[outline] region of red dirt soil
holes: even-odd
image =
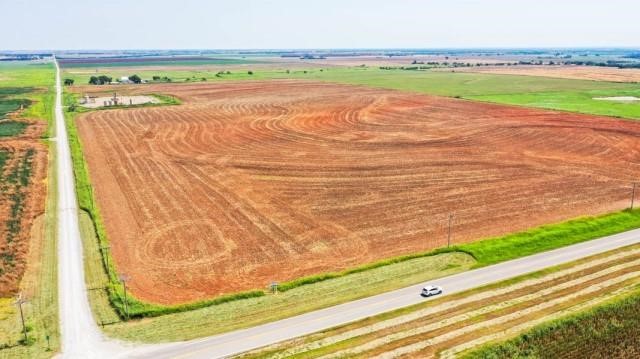
[[[31,228],[34,220],[44,212],[45,196],[46,192],[47,148],[41,141],[40,137],[46,128],[46,123],[38,120],[18,120],[30,123],[23,134],[13,137],[0,137],[0,153],[8,156],[4,165],[0,167],[0,298],[15,295],[26,267],[31,238]],[[14,175],[24,164],[24,159],[30,149],[35,150],[31,162],[31,174],[28,185],[24,186],[20,183],[20,179]],[[12,214],[12,208],[15,204],[16,195],[22,193],[24,196],[24,203],[17,215],[18,222],[14,230],[10,231],[10,223],[14,218]]]
[[[166,304],[203,299],[226,293],[265,287],[272,281],[283,281],[446,245],[446,224],[449,213],[453,213],[453,243],[461,243],[588,214],[598,214],[623,208],[629,204],[631,182],[640,176],[640,123],[615,119],[505,106],[362,87],[287,80],[283,81],[177,85],[173,84],[136,87],[138,92],[172,94],[184,100],[181,106],[96,111],[78,118],[77,124],[118,270],[129,274],[132,292],[142,300]]]

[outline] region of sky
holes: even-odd
[[[0,0],[0,50],[161,49],[295,49],[318,48],[469,48],[490,47],[494,48],[551,47],[640,47],[640,0],[437,0],[215,0]]]

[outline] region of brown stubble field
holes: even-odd
[[[446,224],[449,213],[453,213],[453,242],[461,243],[588,214],[597,214],[624,208],[630,202],[630,182],[638,176],[640,124],[607,118],[505,106],[362,87],[301,81],[277,81],[179,85],[171,84],[137,87],[137,92],[173,94],[184,102],[179,106],[97,111],[83,115],[76,120],[118,271],[129,273],[132,292],[141,299],[166,304],[209,298],[216,295],[267,286],[272,281],[283,281],[446,245]]]

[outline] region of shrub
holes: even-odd
[[[136,74],[133,75],[128,77],[128,79],[134,83],[138,84],[142,82],[142,79]]]

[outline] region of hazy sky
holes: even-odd
[[[610,47],[617,46],[640,47],[640,1],[636,0],[404,0],[227,0],[0,0],[0,49],[91,49],[208,48],[212,49],[265,48],[374,48],[511,47],[584,47],[589,46]]]

